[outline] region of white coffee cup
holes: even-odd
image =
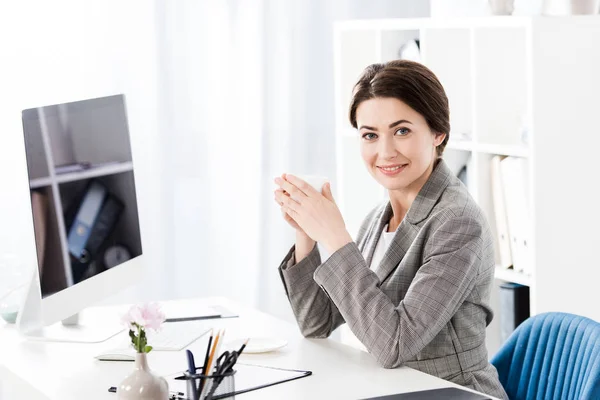
[[[306,182],[310,185],[317,191],[321,193],[323,188],[324,184],[330,180],[326,177],[314,175],[298,174],[291,173],[293,174],[290,174]],[[292,198],[294,198],[293,195]]]

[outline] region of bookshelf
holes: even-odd
[[[523,177],[528,183],[526,206],[528,211],[526,221],[528,257],[524,271],[496,267],[496,280],[491,302],[497,317],[488,329],[498,332],[498,286],[505,281],[530,286],[530,315],[550,311],[569,312],[600,320],[600,311],[587,297],[595,292],[600,276],[594,251],[600,214],[596,201],[594,178],[596,151],[600,143],[595,116],[598,112],[597,96],[600,91],[600,48],[593,41],[600,36],[600,16],[536,17],[503,16],[478,18],[427,18],[343,21],[336,24],[334,30],[334,67],[337,168],[337,199],[350,232],[355,234],[366,213],[387,195],[365,170],[360,157],[358,135],[348,122],[347,113],[352,88],[360,73],[367,65],[399,58],[399,48],[410,39],[419,39],[420,61],[436,74],[444,86],[450,102],[451,136],[443,158],[457,173],[462,166],[467,166],[467,187],[487,217],[492,231],[498,240],[491,175],[491,162],[497,155],[517,158],[526,168]],[[494,351],[500,345],[492,332],[490,350]],[[497,244],[496,259],[500,258]]]
[[[103,265],[102,252],[112,245],[125,246],[132,258],[142,253],[132,159],[123,100],[116,95],[97,99],[27,110],[23,111],[23,125],[35,232],[42,294],[48,296],[105,270],[109,266]],[[121,204],[122,210],[93,259],[84,262],[85,267],[75,265],[80,262],[70,254],[68,243],[69,229],[92,182],[100,183],[109,195]]]

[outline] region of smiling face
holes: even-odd
[[[433,133],[423,116],[403,102],[393,97],[376,97],[361,102],[356,109],[356,124],[359,130],[361,154],[367,168],[371,175],[388,190],[406,192],[419,191],[430,175],[437,156],[436,147],[442,143],[446,135]]]

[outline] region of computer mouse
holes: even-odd
[[[123,350],[109,350],[95,356],[94,358],[100,361],[131,361],[131,362],[135,361],[135,354],[131,351],[125,349]]]

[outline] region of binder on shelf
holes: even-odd
[[[86,246],[86,250],[92,259],[95,258],[107,239],[113,231],[124,209],[124,205],[121,201],[111,194],[108,194],[97,217],[92,229],[89,239]]]
[[[503,268],[508,268],[513,265],[510,236],[506,210],[504,186],[502,182],[500,161],[505,157],[496,155],[491,160],[491,174],[492,192],[493,204],[496,226],[496,240],[499,257],[497,261],[498,265]]]
[[[103,200],[97,213],[89,229],[86,243],[81,249],[78,258],[71,251],[71,268],[73,276],[73,281],[77,283],[106,269],[103,264],[96,262],[99,255],[107,244],[107,240],[114,230],[125,207],[124,203],[104,189],[104,193]],[[67,220],[71,227],[70,231],[76,228],[77,220],[83,207],[89,196],[89,193],[98,182],[92,182],[81,201],[79,209],[76,216],[66,217]]]
[[[524,321],[530,316],[530,292],[528,286],[508,282],[500,285],[500,323],[501,339],[503,343],[507,340],[511,333]]]
[[[69,253],[76,259],[80,259],[85,256],[85,249],[91,234],[93,226],[100,211],[105,198],[107,194],[107,190],[103,185],[96,181],[92,181],[89,186],[80,205],[72,225],[68,234],[68,245]]]
[[[513,264],[515,271],[527,274],[531,273],[530,267],[532,263],[531,238],[531,222],[529,204],[529,172],[527,159],[515,157],[508,157],[500,161],[500,167],[502,179],[502,184],[505,195],[505,202],[508,227],[508,231],[510,235],[510,246]]]

